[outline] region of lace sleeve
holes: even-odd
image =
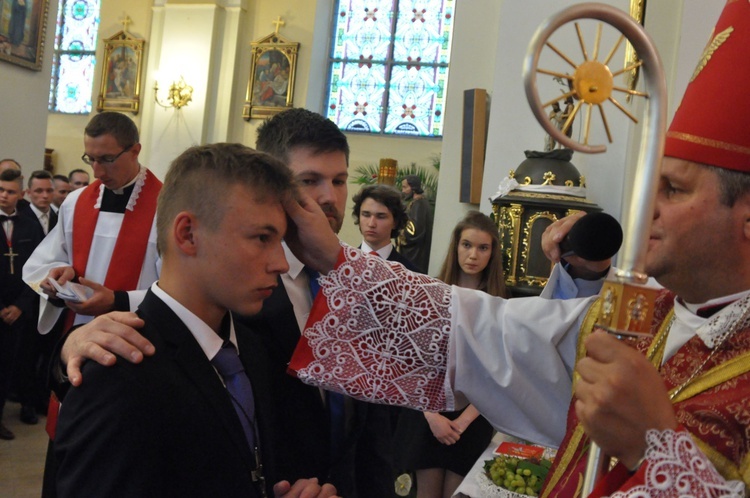
[[[405,406],[423,410],[440,411],[453,406],[451,391],[445,389],[445,382],[450,321],[451,287],[436,279],[406,270],[402,265],[364,254],[357,249],[344,245],[344,260],[336,269],[320,280],[323,298],[319,295],[304,334],[312,354],[312,359],[306,366],[297,370],[297,375],[304,381],[367,401]]]
[[[745,498],[745,484],[739,481],[727,481],[717,471],[706,456],[701,452],[687,431],[660,431],[652,430],[647,433],[646,460],[639,470],[643,483],[628,490],[614,493],[610,498],[662,498],[695,497],[718,498]]]

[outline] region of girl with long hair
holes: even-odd
[[[395,438],[401,460],[399,468],[415,470],[417,485],[417,498],[450,498],[476,460],[490,443],[494,431],[490,424],[482,417],[472,404],[461,411],[444,413],[422,412],[406,409],[399,420]],[[497,227],[489,217],[477,211],[471,211],[454,228],[448,252],[438,278],[449,284],[485,291],[494,296],[507,297],[504,280]]]

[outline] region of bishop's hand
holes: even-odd
[[[584,344],[587,350],[587,356],[579,361],[575,368],[581,377],[575,387],[575,411],[588,436],[600,446],[605,454],[616,457],[629,468],[636,466],[646,450],[646,431],[650,429],[663,430],[677,428],[677,421],[662,378],[657,370],[640,352],[605,332],[598,330],[585,339]]]

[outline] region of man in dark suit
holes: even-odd
[[[42,170],[33,171],[29,178],[27,188],[27,193],[30,202],[28,207],[43,230],[45,235],[54,228],[57,222],[57,213],[51,209],[51,205],[54,193],[54,186],[52,176],[49,172]]]
[[[137,366],[122,360],[108,368],[89,361],[84,368],[86,382],[68,391],[59,419],[55,449],[59,462],[57,496],[262,497],[266,494],[286,497],[309,496],[330,497],[336,492],[331,485],[320,487],[315,480],[271,484],[262,479],[264,471],[273,480],[278,474],[275,452],[278,442],[272,435],[280,430],[268,428],[278,423],[270,401],[272,385],[266,381],[265,355],[253,335],[235,329],[230,309],[249,315],[256,313],[275,287],[278,275],[289,269],[280,243],[287,225],[281,199],[292,192],[292,176],[281,162],[237,144],[217,144],[190,148],[173,162],[160,193],[157,217],[157,241],[163,261],[160,278],[149,290],[135,317],[124,319],[130,325],[142,327],[141,331],[156,347],[156,352]],[[106,314],[83,326],[98,329],[123,326]],[[227,372],[222,363],[226,354],[235,365]],[[237,384],[244,386],[245,391],[235,391]]]
[[[38,423],[37,408],[46,408],[46,401],[49,397],[49,392],[46,388],[46,373],[51,352],[60,336],[59,333],[43,335],[36,333],[36,326],[39,310],[38,300],[35,301],[32,313],[33,321],[32,333],[22,334],[19,339],[17,367],[15,373],[17,393],[21,404],[20,420],[24,423],[32,425]],[[54,187],[51,174],[43,170],[36,170],[30,175],[27,185],[27,195],[30,202],[18,211],[33,221],[45,235],[54,228],[57,222],[57,213],[50,208],[54,192]]]
[[[23,193],[22,175],[19,169],[9,168],[0,173],[0,439],[14,439],[14,434],[2,424],[2,415],[10,383],[10,377],[17,360],[17,343],[21,336],[32,334],[35,327],[33,312],[36,295],[34,291],[23,282],[21,270],[24,264],[44,236],[41,230],[33,220],[19,214],[16,206]]]
[[[286,456],[286,469],[291,477],[303,477],[311,474],[335,485],[341,495],[350,498],[382,498],[394,495],[390,417],[387,409],[348,398],[336,398],[287,374],[286,369],[312,305],[315,276],[307,273],[301,263],[285,246],[285,253],[291,269],[280,277],[279,284],[258,315],[241,320],[261,337],[268,350],[276,396],[275,401],[283,426],[288,428],[284,443],[290,450]],[[347,188],[349,147],[345,136],[334,123],[315,113],[302,109],[294,109],[275,115],[258,129],[256,148],[282,160],[290,167],[301,190],[316,201],[324,211],[332,228],[337,234],[342,226],[348,192]],[[343,401],[343,415],[337,411]]]
[[[384,498],[395,494],[392,463],[390,415],[388,411],[350,398],[342,399],[303,383],[285,371],[299,339],[313,301],[311,285],[317,282],[285,245],[283,247],[290,268],[279,277],[277,286],[265,302],[262,311],[254,316],[238,317],[238,321],[249,328],[266,347],[273,403],[278,425],[285,430],[278,432],[281,471],[287,480],[313,476],[335,485],[341,495],[350,498]],[[346,137],[334,123],[320,115],[303,109],[292,109],[278,114],[266,121],[258,130],[257,148],[283,161],[291,169],[299,188],[321,207],[333,229],[338,232],[342,225],[347,196],[348,160],[349,149]],[[89,328],[69,334],[63,347],[62,354],[74,385],[82,381],[77,369],[84,356],[107,364],[105,347],[128,358],[132,352],[139,360],[140,352],[131,345],[136,344],[142,352],[147,345],[137,335],[125,330],[111,330],[125,337],[125,342]]]
[[[352,211],[354,222],[359,228],[364,240],[359,247],[367,254],[375,253],[385,259],[401,263],[408,269],[412,271],[419,271],[411,261],[396,251],[392,243],[392,239],[396,238],[408,222],[408,216],[405,209],[400,192],[393,187],[381,184],[363,187],[353,198],[354,205]]]

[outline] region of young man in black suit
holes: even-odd
[[[279,442],[269,435],[279,432],[276,423],[262,345],[247,331],[236,329],[230,309],[249,315],[256,314],[276,286],[278,276],[289,269],[280,243],[287,226],[281,200],[292,193],[292,176],[280,161],[237,144],[217,144],[190,148],[173,162],[159,196],[157,218],[157,243],[164,263],[158,282],[152,285],[138,311],[139,318],[125,318],[156,346],[156,352],[137,366],[123,360],[108,368],[89,361],[83,369],[87,381],[67,393],[59,419],[55,449],[59,461],[57,496],[259,497],[269,495],[288,497],[329,497],[336,493],[331,485],[320,487],[315,479],[295,482],[263,483],[262,472],[278,468],[274,452]],[[107,314],[84,326],[103,330],[118,324]],[[217,361],[225,352],[239,365],[227,373]],[[235,382],[251,384],[252,394],[243,396],[234,391]]]
[[[264,304],[262,312],[254,316],[238,317],[238,321],[249,328],[266,348],[274,410],[277,416],[279,444],[275,448],[284,455],[278,459],[280,474],[291,480],[315,476],[322,482],[331,482],[346,498],[383,498],[394,495],[390,414],[388,409],[348,398],[331,400],[329,395],[315,387],[307,385],[287,373],[287,365],[299,339],[313,301],[311,284],[316,278],[310,276],[296,257],[284,246],[289,269],[278,277],[278,284]],[[292,109],[278,114],[266,121],[258,130],[257,149],[283,161],[291,170],[299,188],[321,207],[332,229],[338,233],[342,224],[348,192],[347,188],[349,147],[345,136],[334,123],[320,115],[304,109]],[[63,360],[67,361],[72,383],[81,383],[80,374],[76,372],[85,355],[99,362],[112,363],[101,346],[129,358],[132,352],[137,362],[142,354],[120,339],[88,328],[71,332],[62,350]],[[146,343],[135,334],[117,327],[113,332],[121,335],[144,350]],[[343,401],[343,414],[337,411]]]
[[[40,227],[31,218],[18,214],[17,205],[23,194],[23,184],[20,170],[9,168],[0,173],[0,439],[9,440],[16,436],[2,424],[2,415],[10,383],[10,376],[17,359],[17,343],[21,335],[32,334],[35,327],[33,309],[37,298],[35,292],[23,282],[21,268],[44,236]]]
[[[57,222],[57,214],[51,207],[52,202],[55,189],[54,186],[52,176],[49,172],[42,170],[36,170],[30,175],[27,186],[27,192],[30,202],[29,207],[43,230],[45,235],[54,228]]]
[[[395,250],[392,241],[408,223],[408,216],[400,192],[393,187],[385,185],[370,185],[362,188],[353,198],[354,205],[352,211],[354,222],[358,226],[363,237],[363,241],[359,248],[368,253],[376,253],[384,259],[401,263],[408,269],[412,271],[419,271],[412,262]]]

